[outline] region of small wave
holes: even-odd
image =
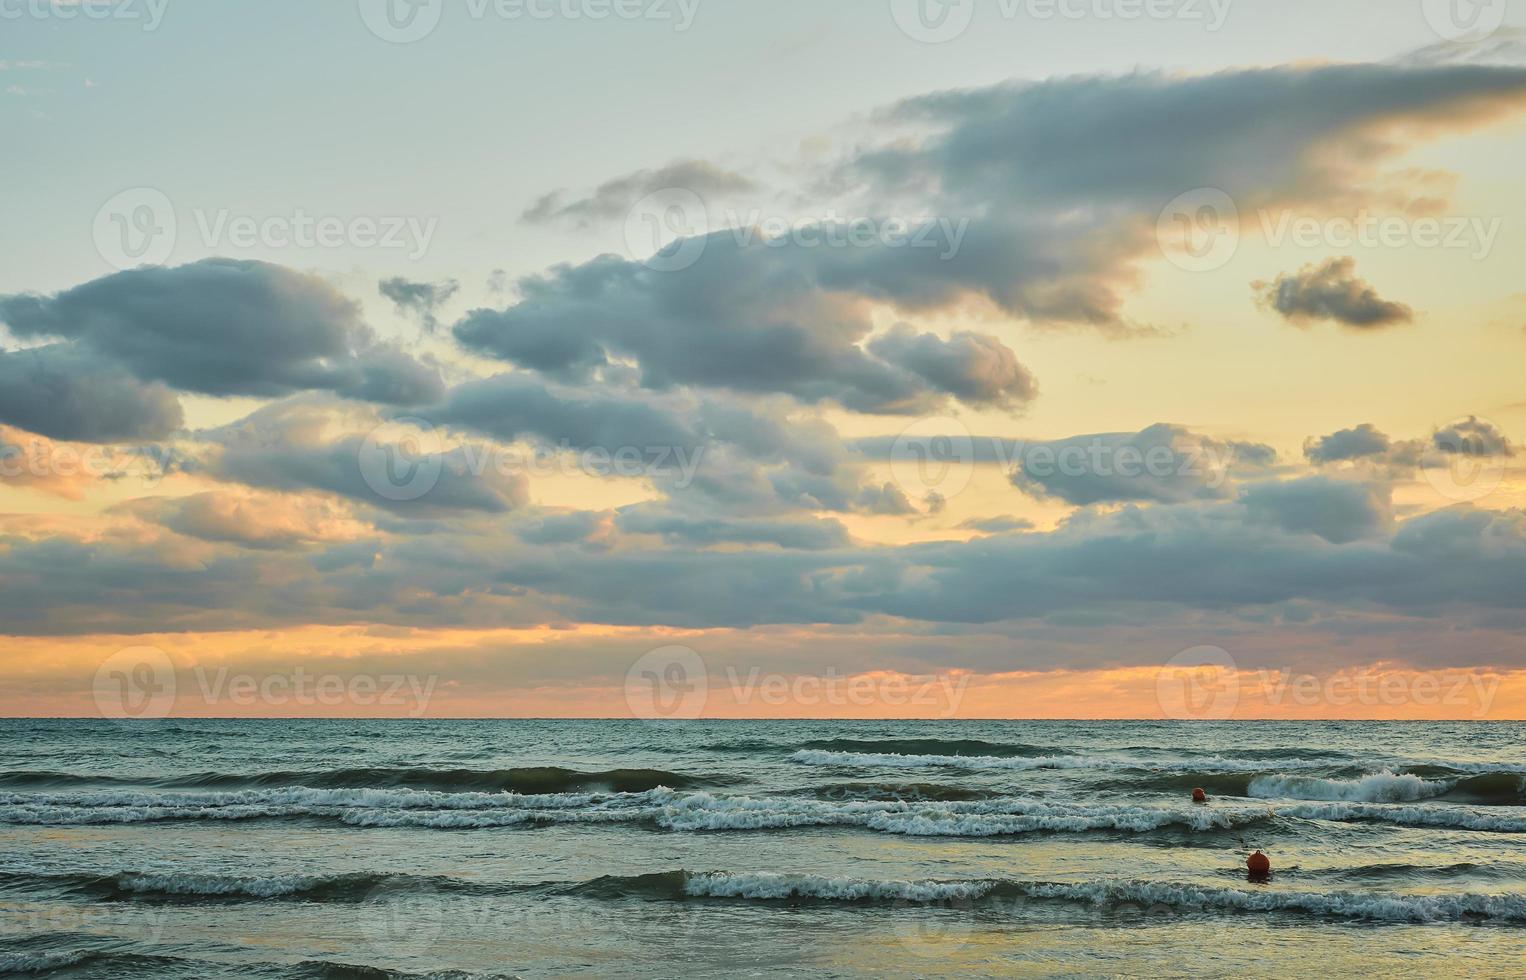
[[[385,873],[358,873],[331,875],[235,876],[179,872],[127,871],[106,875],[0,872],[0,890],[26,892],[55,891],[102,900],[250,899],[265,900],[278,899],[323,902],[359,902],[384,885],[388,890],[419,889],[462,891],[483,891],[483,886],[448,878],[427,878]]]
[[[1410,806],[1376,803],[1297,803],[1274,808],[1277,815],[1305,820],[1330,820],[1359,823],[1385,823],[1405,827],[1449,827],[1459,830],[1481,830],[1505,833],[1526,833],[1526,816],[1510,816],[1494,813],[1483,813],[1466,807],[1443,804]]]
[[[801,749],[788,758],[797,764],[843,766],[865,768],[946,768],[972,770],[1097,769],[1116,770],[1131,769],[1162,772],[1258,772],[1268,768],[1261,760],[1209,756],[1187,759],[1152,759],[1116,756],[1071,756],[1067,755],[1026,757],[939,755],[906,755],[894,753],[864,753]],[[1279,765],[1291,768],[1312,768],[1327,765],[1320,760],[1284,759]]]
[[[1281,774],[1256,777],[1250,781],[1247,795],[1254,797],[1333,801],[1398,803],[1427,799],[1444,794],[1452,784],[1442,780],[1426,780],[1416,775],[1385,770],[1353,779],[1332,779]]]
[[[1526,805],[1526,774],[1515,772],[1490,772],[1459,779],[1442,796],[1450,801],[1496,806]]]
[[[1010,879],[928,880],[865,879],[765,872],[738,873],[673,871],[626,878],[608,877],[566,889],[568,893],[610,898],[636,895],[677,900],[686,898],[912,904],[970,903],[1006,899],[1055,900],[1105,906],[1139,904],[1187,910],[1306,913],[1328,918],[1423,923],[1473,920],[1526,921],[1526,896],[1464,893],[1412,895],[1404,894],[1251,890],[1154,881],[1114,881],[1067,883]]]
[[[29,787],[136,786],[169,789],[217,789],[302,787],[320,789],[418,789],[422,790],[546,794],[570,792],[641,792],[659,787],[686,788],[727,784],[730,780],[718,777],[701,777],[653,769],[619,769],[587,772],[557,767],[530,767],[492,770],[372,767],[309,771],[281,771],[250,773],[203,772],[132,780],[111,776],[43,771],[19,771],[0,773],[0,787]]]
[[[905,783],[840,783],[815,786],[807,791],[819,799],[836,801],[853,800],[886,800],[916,802],[947,802],[989,799],[999,795],[993,791],[925,782],[909,782]]]
[[[1145,832],[1175,825],[1198,831],[1227,829],[1271,818],[1264,808],[1085,806],[1019,798],[923,805],[896,801],[854,801],[842,803],[743,797],[718,797],[703,791],[644,800],[640,806],[569,811],[361,811],[345,814],[342,819],[354,825],[459,829],[595,822],[645,822],[670,831],[745,831],[820,826],[857,827],[879,832],[915,836],[995,836],[1042,832],[1080,832],[1102,830]]]
[[[1021,743],[996,742],[977,739],[951,739],[929,738],[897,739],[840,739],[809,740],[800,745],[800,749],[872,754],[1014,757],[1037,757],[1069,754],[1044,747]]]

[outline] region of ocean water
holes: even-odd
[[[0,720],[0,973],[66,977],[887,976],[1303,976],[1308,975],[1523,976],[1526,962],[1526,725],[1477,723],[347,721],[165,721]],[[1244,857],[1261,847],[1274,863],[1269,882],[1247,881]],[[1190,802],[1194,785],[1209,791],[1208,804]]]

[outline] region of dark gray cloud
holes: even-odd
[[[1332,321],[1352,328],[1373,329],[1409,322],[1413,319],[1413,310],[1405,304],[1380,299],[1373,287],[1356,276],[1354,258],[1330,258],[1320,265],[1309,264],[1294,274],[1281,274],[1272,282],[1258,281],[1251,284],[1258,293],[1258,302],[1294,323],[1305,324],[1317,321]]]
[[[1437,430],[1432,436],[1432,446],[1441,453],[1479,457],[1514,456],[1514,448],[1504,433],[1491,422],[1470,415],[1466,420],[1459,421]]]
[[[1312,437],[1305,441],[1304,455],[1313,463],[1319,464],[1385,456],[1393,446],[1390,438],[1370,423],[1364,423],[1349,429],[1340,430],[1318,438]]]
[[[1337,480],[1319,475],[1290,481],[1261,483],[1246,488],[1239,497],[1246,509],[1257,519],[1266,521],[1289,533],[1307,533],[1316,535],[1334,544],[1344,544],[1377,535],[1387,530],[1392,522],[1392,508],[1389,489],[1386,485]]]
[[[1222,616],[1225,631],[1257,630],[1315,609],[1354,626],[1410,630],[1422,620],[1489,619],[1503,627],[1526,625],[1526,512],[1457,508],[1382,527],[1382,493],[1327,482],[1252,486],[1242,499],[1084,512],[1051,533],[990,534],[973,540],[893,547],[699,548],[679,536],[658,549],[630,540],[608,549],[532,543],[491,521],[292,552],[215,551],[189,567],[134,535],[89,542],[0,536],[0,614],[14,633],[132,632],[354,621],[459,627],[572,620],[623,625],[698,627],[854,623],[879,614],[951,629],[963,623],[1068,622],[1127,626],[1130,631],[1175,631],[1196,614]],[[1322,514],[1322,506],[1347,515],[1345,524]]]
[[[520,282],[521,303],[505,310],[475,310],[453,327],[456,338],[468,348],[565,381],[586,381],[596,369],[619,357],[636,361],[642,384],[653,389],[690,385],[756,394],[782,392],[805,402],[834,401],[863,413],[914,413],[937,407],[951,394],[967,393],[979,402],[1032,396],[1033,381],[1009,349],[993,338],[964,334],[947,343],[929,335],[914,339],[890,338],[866,351],[860,344],[873,330],[869,310],[853,293],[840,290],[811,251],[736,240],[728,233],[715,233],[695,265],[680,272],[661,272],[611,255]],[[996,357],[988,376],[971,359]]]
[[[1076,505],[1128,502],[1173,502],[1231,496],[1231,480],[1237,469],[1254,471],[1270,464],[1276,456],[1270,447],[1252,443],[1216,440],[1176,425],[1158,423],[1135,433],[1104,433],[1076,436],[1054,441],[1012,444],[1011,479],[1015,486],[1034,497],[1058,499]]]
[[[680,447],[693,451],[705,441],[679,410],[636,395],[595,389],[556,390],[529,374],[504,374],[451,388],[443,402],[423,412],[434,423],[470,429],[510,443],[525,437],[555,446],[564,445],[574,449],[599,448],[613,452],[622,448],[653,449]]]
[[[438,326],[437,313],[459,290],[460,284],[456,279],[450,279],[434,283],[413,281],[400,277],[392,277],[379,282],[379,292],[394,303],[399,312],[414,317],[427,332],[434,333]]]
[[[663,506],[642,504],[622,508],[615,524],[625,533],[659,535],[670,542],[701,547],[723,544],[766,544],[788,549],[814,550],[846,547],[850,542],[846,528],[836,519],[803,518],[787,520],[704,518],[677,513]]]
[[[963,522],[958,526],[962,529],[978,531],[989,534],[998,534],[1033,530],[1035,526],[1031,520],[1015,517],[1011,515],[1000,515],[987,518],[973,518]]]
[[[524,470],[497,465],[503,457],[485,445],[447,446],[425,437],[412,438],[402,427],[379,428],[368,434],[329,434],[326,429],[329,419],[321,402],[277,402],[233,424],[201,435],[210,449],[201,471],[218,479],[278,491],[318,491],[411,517],[472,513],[498,514],[523,506],[529,498]],[[421,468],[426,482],[413,483]]]
[[[587,226],[600,221],[623,220],[633,205],[647,195],[669,189],[686,189],[703,199],[718,198],[753,190],[757,186],[751,179],[703,160],[680,160],[661,168],[637,171],[606,181],[589,195],[568,201],[563,192],[553,192],[538,199],[523,213],[522,220],[542,224],[560,220],[570,221],[579,226]]]
[[[921,377],[935,390],[947,393],[970,405],[1009,408],[1019,407],[1037,396],[1038,385],[1032,374],[1018,361],[1014,352],[994,337],[965,331],[957,332],[947,341],[929,333],[917,333],[904,323],[868,343],[869,351],[889,363],[898,365]]]
[[[179,428],[183,421],[181,407],[174,393],[161,383],[142,381],[107,359],[69,344],[52,344],[37,348],[0,353],[0,421],[54,439],[99,443],[163,438]]]
[[[407,403],[436,400],[443,387],[436,370],[378,341],[361,320],[358,307],[321,279],[265,262],[209,259],[175,268],[147,267],[109,275],[48,297],[30,294],[0,297],[0,318],[17,337],[63,339],[101,361],[114,363],[144,382],[161,382],[181,391],[222,396],[278,397],[300,391],[327,390],[349,398]]]

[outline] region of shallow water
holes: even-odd
[[[0,720],[7,755],[0,773],[0,971],[83,977],[689,976],[1204,975],[1346,974],[1521,975],[1526,943],[1526,724],[1412,723],[356,721],[175,721],[148,723]],[[1258,846],[1274,861],[1270,882],[1247,882],[1243,857]],[[1193,785],[1212,794],[1208,805],[1190,803]]]

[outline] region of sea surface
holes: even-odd
[[[0,720],[0,974],[113,978],[692,976],[1526,976],[1526,724],[1486,723],[1077,722],[163,721]],[[1272,858],[1270,881],[1247,881],[1245,855],[1259,847]]]

